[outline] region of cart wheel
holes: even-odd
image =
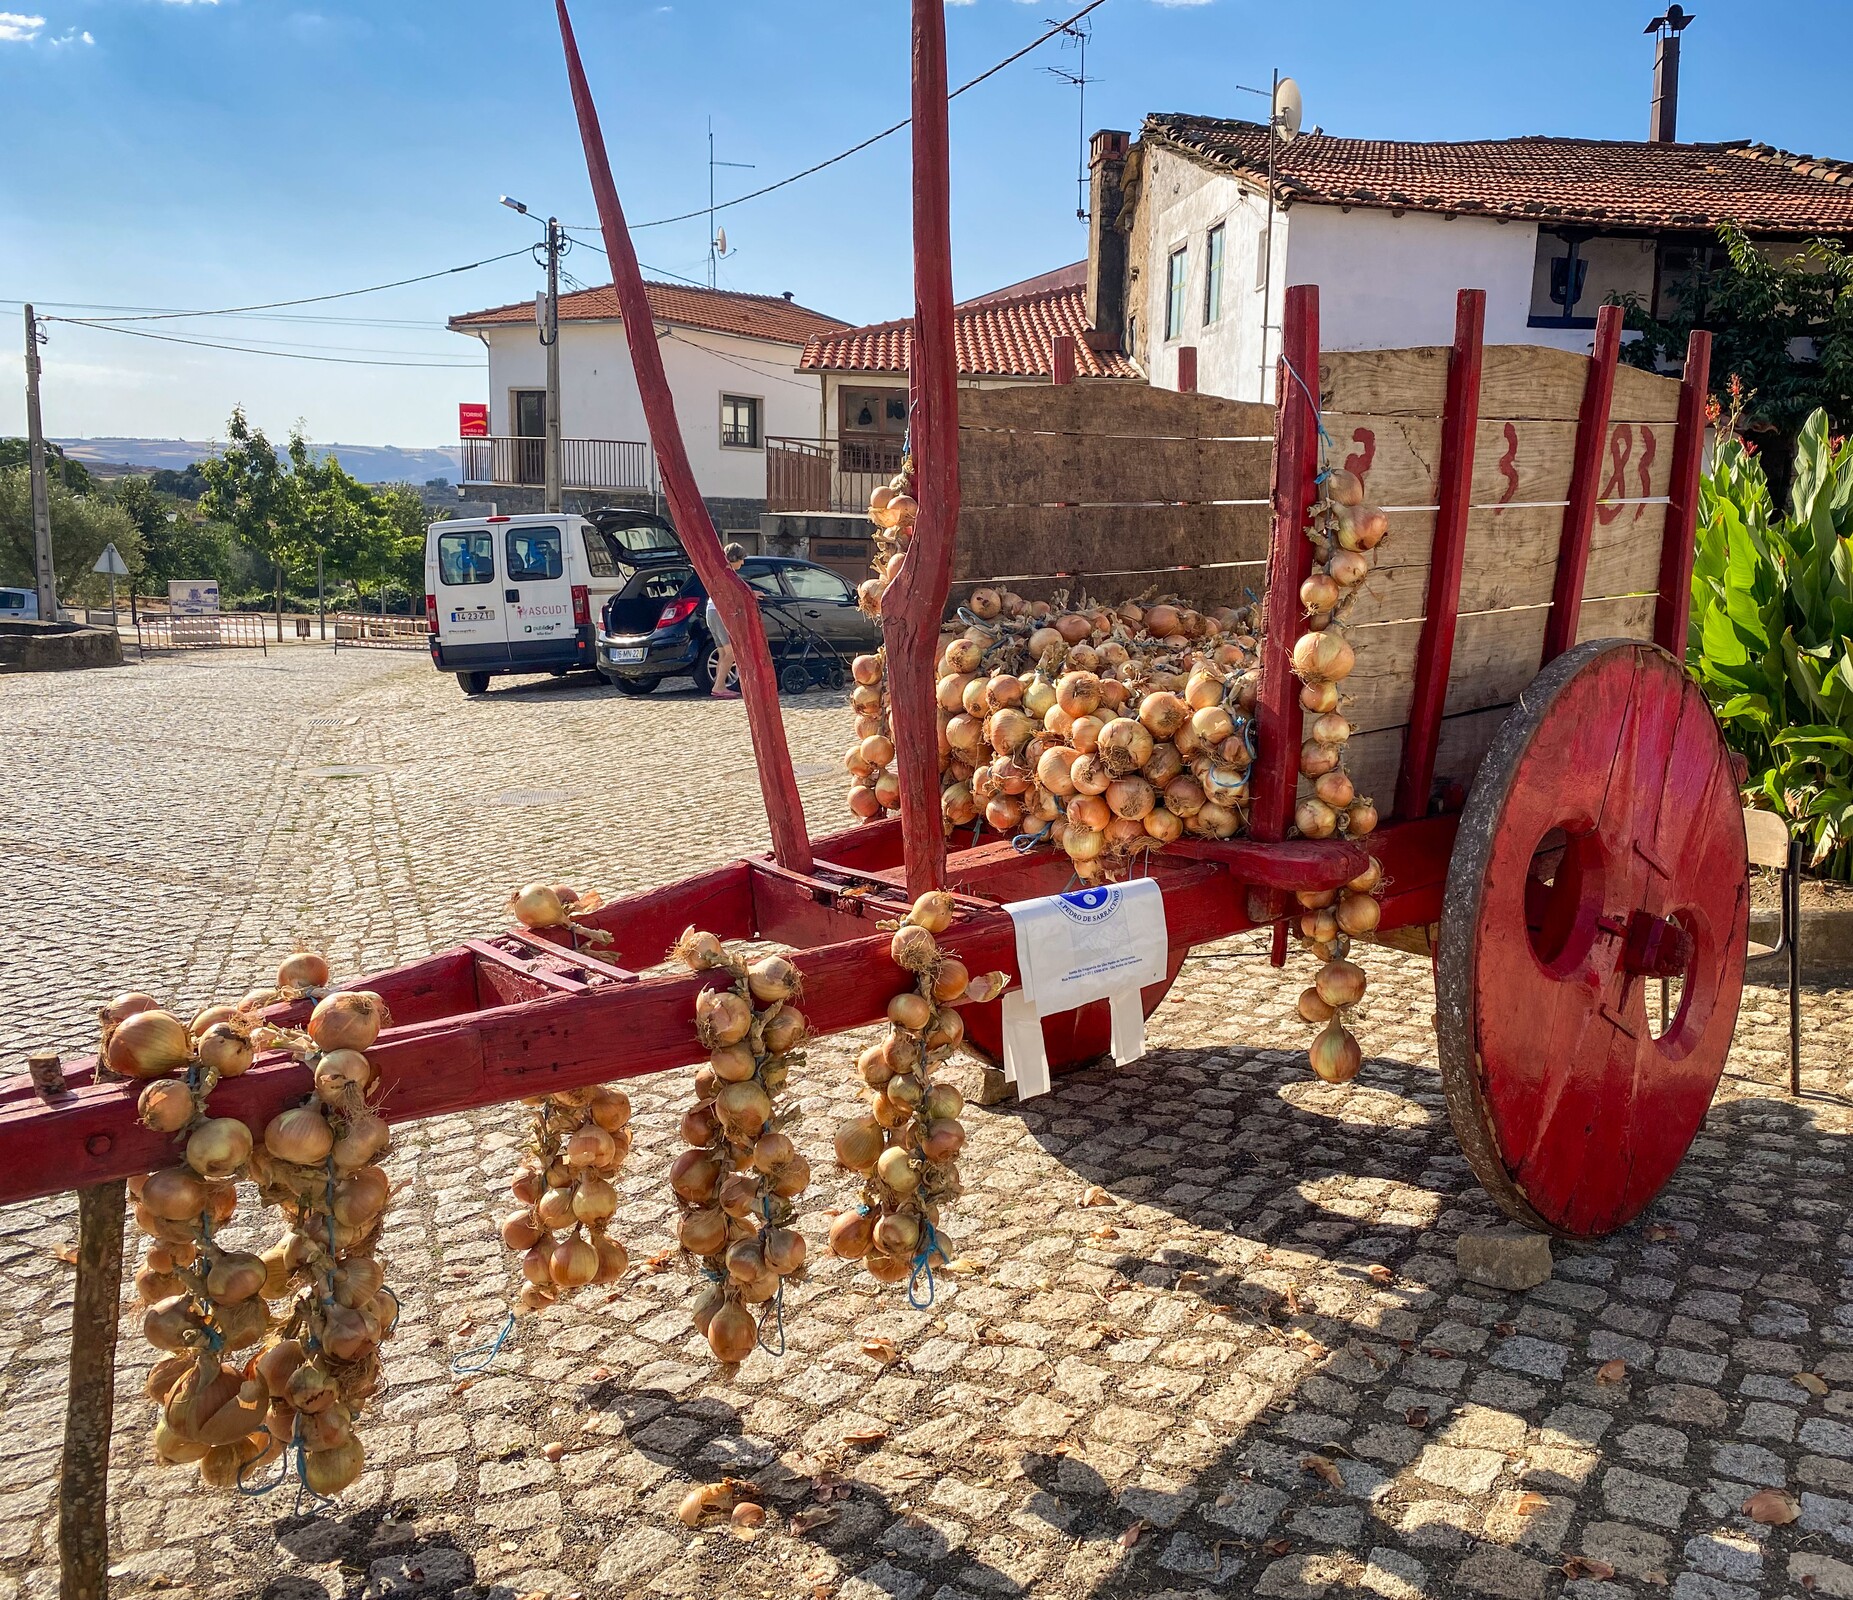
[[[1436,975],[1441,1072],[1452,1124],[1479,1181],[1514,1219],[1567,1236],[1605,1235],[1637,1217],[1672,1175],[1705,1118],[1729,1049],[1741,996],[1748,911],[1746,848],[1738,789],[1714,716],[1702,694],[1670,654],[1636,640],[1583,643],[1552,662],[1519,698],[1482,765],[1463,813],[1449,869]],[[1675,1011],[1663,1023],[1658,1005],[1659,977],[1683,978]]]

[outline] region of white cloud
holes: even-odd
[[[221,0],[164,0],[164,3],[185,5],[200,4],[218,5]]]
[[[46,19],[42,16],[0,11],[0,43],[11,42],[33,42],[45,26]]]
[[[974,4],[976,0],[946,0],[946,4],[950,6],[968,6]]]
[[[93,35],[87,30],[80,31],[72,29],[61,35],[50,38],[47,42],[54,47],[77,43],[85,45],[94,45],[95,41]]]

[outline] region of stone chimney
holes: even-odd
[[[1128,131],[1102,130],[1093,135],[1090,148],[1090,199],[1086,302],[1090,345],[1099,350],[1118,350],[1122,339],[1125,319],[1128,236],[1118,227],[1123,202],[1123,183],[1130,139]]]
[[[1672,4],[1663,15],[1652,20],[1644,31],[1656,36],[1653,91],[1648,142],[1676,142],[1679,65],[1681,44],[1680,34],[1695,18],[1678,4]]]

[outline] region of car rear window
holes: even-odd
[[[602,526],[603,531],[620,552],[636,555],[680,553],[681,543],[672,532],[654,523],[640,523],[632,525],[615,525],[607,520]]]
[[[443,533],[439,536],[438,555],[440,582],[448,587],[494,582],[493,537],[487,531]]]
[[[685,567],[646,568],[635,574],[621,592],[619,598],[628,600],[642,598],[665,601],[676,598],[682,594],[692,575],[692,569]]]
[[[556,525],[508,529],[506,537],[509,582],[559,579],[563,573],[561,529]]]

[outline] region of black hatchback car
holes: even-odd
[[[598,672],[628,695],[647,695],[668,677],[689,676],[705,692],[713,688],[719,649],[705,623],[707,590],[678,543],[673,551],[642,551],[635,572],[603,609],[597,647]],[[832,682],[831,667],[881,646],[880,624],[859,609],[853,587],[833,570],[795,558],[750,556],[740,574],[757,593],[768,642],[787,690]]]

